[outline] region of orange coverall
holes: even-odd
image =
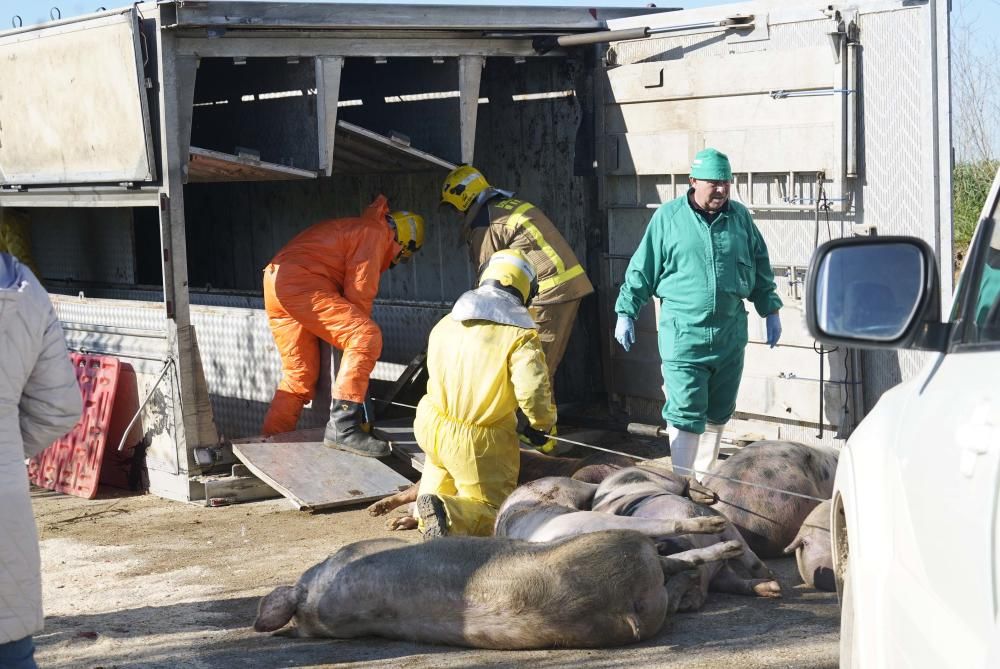
[[[371,318],[372,304],[378,290],[381,273],[385,271],[401,250],[386,219],[389,209],[385,196],[379,195],[359,217],[328,220],[315,224],[297,235],[276,254],[264,271],[264,303],[271,330],[282,360],[282,376],[263,425],[263,434],[268,435],[294,430],[303,406],[313,398],[320,369],[320,338],[344,352],[332,393],[334,398],[359,403],[365,401],[370,374],[381,352],[382,340],[380,329]]]

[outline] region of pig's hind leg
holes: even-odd
[[[739,542],[733,541],[727,541],[700,548],[695,548],[668,556],[659,557],[665,580],[669,580],[673,576],[680,572],[694,569],[706,563],[734,558],[742,554],[743,548]]]
[[[296,586],[280,586],[264,597],[259,601],[257,618],[254,623],[254,629],[258,632],[273,632],[280,629],[292,619],[298,607],[299,592]]]
[[[736,573],[730,564],[726,562],[710,582],[710,589],[717,592],[769,598],[781,598],[781,587],[777,580],[770,578],[746,578]]]
[[[532,531],[529,541],[537,542],[550,541],[566,537],[607,530],[634,530],[654,539],[672,536],[695,533],[700,534],[715,534],[726,528],[727,520],[720,516],[710,516],[676,520],[651,519],[625,516],[618,516],[602,512],[578,511],[560,515],[546,521]]]

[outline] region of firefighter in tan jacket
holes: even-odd
[[[463,236],[468,245],[472,262],[479,271],[496,251],[506,249],[518,250],[525,254],[537,272],[538,294],[529,310],[537,326],[551,380],[563,357],[581,299],[595,290],[568,243],[542,211],[532,204],[514,198],[513,193],[492,187],[477,169],[469,165],[461,165],[448,174],[442,188],[441,201],[461,213],[464,217]]]

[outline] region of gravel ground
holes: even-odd
[[[533,667],[676,667],[681,668],[836,667],[839,613],[835,595],[802,586],[792,558],[769,561],[786,591],[783,600],[766,600],[713,593],[702,611],[678,615],[657,637],[642,644],[605,650],[489,651],[423,645],[372,638],[344,641],[295,639],[255,633],[252,629],[258,599],[277,585],[293,583],[304,570],[348,542],[385,535],[384,519],[371,517],[361,507],[312,515],[294,510],[283,499],[210,509],[149,496],[107,496],[88,501],[34,488],[32,496],[41,539],[46,629],[36,639],[38,664],[45,669],[115,667],[159,669],[226,667],[273,669],[279,667]],[[417,542],[416,532],[398,533],[400,537]]]

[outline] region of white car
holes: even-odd
[[[996,175],[959,280],[948,317],[942,323],[936,261],[927,244],[914,237],[866,237],[835,240],[817,249],[808,278],[807,321],[811,334],[821,342],[842,346],[931,350],[933,354],[919,374],[885,393],[849,439],[840,456],[833,497],[831,521],[835,570],[841,601],[841,667],[1000,667],[1000,340],[1000,227],[997,223],[1000,173]]]

